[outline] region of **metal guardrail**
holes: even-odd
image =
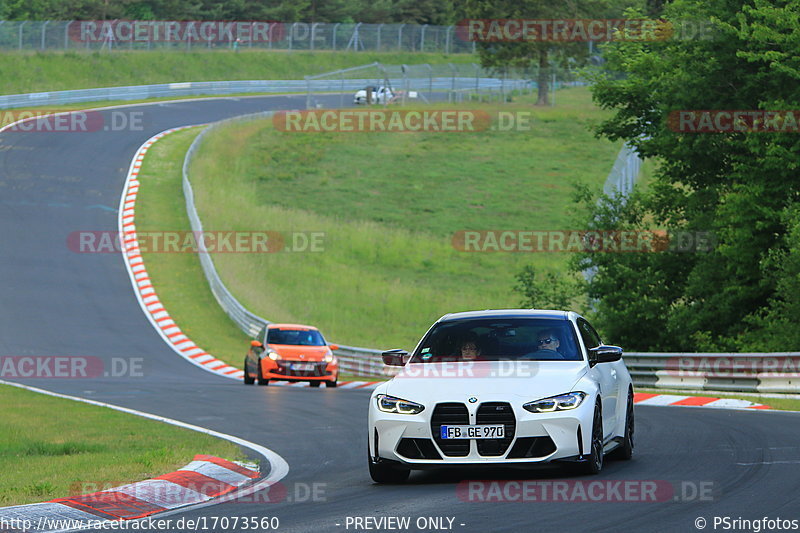
[[[628,196],[633,190],[634,185],[637,179],[643,161],[631,146],[626,143],[621,149],[604,185],[603,192],[609,196]]]
[[[4,109],[115,100],[137,100],[162,97],[207,96],[252,93],[305,93],[311,90],[321,93],[343,91],[356,91],[375,82],[370,77],[346,80],[262,80],[202,82],[187,82],[134,86],[101,88],[33,93],[0,96],[0,109]],[[463,79],[459,78],[433,77],[413,81],[420,85],[429,85],[436,91],[450,90],[452,86],[463,87],[476,82],[474,78]],[[481,85],[489,90],[499,87],[505,82],[495,78],[481,78]]]
[[[700,391],[721,391],[763,393],[800,393],[800,352],[772,353],[645,353],[631,352],[623,355],[636,387]],[[219,304],[240,329],[254,338],[268,320],[249,311],[230,293],[217,273],[210,255],[202,252],[206,246],[200,238],[200,261],[211,290]],[[367,377],[384,377],[393,375],[399,369],[384,366],[380,358],[380,350],[340,345],[337,355],[342,372]],[[208,126],[196,137],[186,154],[183,164],[183,189],[192,230],[202,236],[202,223],[196,210],[189,172],[191,161],[206,136],[217,128],[233,123],[271,117],[273,112],[262,112],[220,121]],[[619,160],[628,148],[623,148]]]
[[[237,326],[250,337],[255,338],[261,329],[270,321],[247,310],[229,291],[215,269],[211,255],[208,253],[202,236],[198,241],[200,263],[212,293],[220,306]],[[182,184],[186,203],[186,207],[192,230],[197,235],[203,235],[203,226],[194,202],[194,195],[189,176],[189,169],[192,159],[206,136],[218,128],[233,123],[272,117],[273,112],[263,112],[240,116],[217,122],[208,126],[195,138],[185,156],[182,169]],[[362,376],[385,377],[393,374],[393,368],[384,366],[379,356],[382,351],[371,349],[341,345],[336,355],[340,362],[340,370],[344,373]]]
[[[685,390],[747,392],[754,393],[800,393],[800,352],[762,353],[636,353],[632,352],[624,354],[624,359],[636,386],[651,388]]]

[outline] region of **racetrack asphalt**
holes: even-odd
[[[111,365],[113,359],[143,358],[143,377],[76,379],[17,379],[12,381],[161,415],[241,437],[274,450],[288,461],[291,470],[283,482],[288,500],[277,503],[232,502],[182,513],[186,517],[279,517],[281,531],[364,531],[346,526],[348,517],[409,516],[413,532],[419,517],[453,517],[454,532],[531,531],[696,531],[695,519],[704,517],[711,531],[714,517],[757,519],[765,518],[800,519],[800,414],[637,406],[637,448],[632,462],[609,461],[599,477],[567,477],[551,467],[533,471],[429,471],[413,474],[407,485],[381,486],[372,484],[366,468],[366,424],[368,391],[279,387],[245,387],[239,382],[210,374],[177,356],[150,325],[136,300],[120,254],[77,254],[66,247],[68,234],[78,231],[116,231],[120,196],[128,166],[137,148],[149,137],[171,127],[203,123],[262,110],[304,108],[304,95],[248,98],[227,98],[125,107],[125,111],[143,112],[142,130],[100,131],[89,133],[7,132],[0,134],[0,339],[1,356],[96,356]],[[540,502],[466,502],[457,497],[457,488],[463,480],[525,480],[550,482],[561,478],[574,482],[625,480],[655,481],[672,484],[678,497],[656,502]],[[319,501],[308,501],[307,494],[313,488]],[[682,491],[695,498],[680,502]],[[700,497],[697,487],[711,491]]]

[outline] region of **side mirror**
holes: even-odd
[[[617,346],[601,345],[600,346],[589,349],[589,362],[591,366],[600,363],[620,361],[623,353],[623,349]]]
[[[405,366],[408,359],[408,352],[404,350],[400,349],[395,349],[382,352],[382,359],[385,365],[392,366]]]
[[[250,344],[251,344],[252,347],[257,347],[255,348],[263,347],[263,345],[260,341],[256,340],[252,340]]]
[[[339,345],[335,344],[330,344],[329,346],[330,350],[337,350],[339,349]]]

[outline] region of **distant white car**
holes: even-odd
[[[619,347],[604,345],[595,330],[584,318],[572,312],[513,309],[446,314],[432,326],[411,355],[399,349],[382,353],[385,365],[405,366],[397,376],[376,388],[370,399],[368,427],[369,436],[368,461],[372,480],[381,483],[404,482],[411,470],[452,466],[502,466],[523,467],[554,461],[567,461],[584,473],[597,474],[603,466],[604,455],[614,451],[621,459],[632,457],[634,428],[633,385]]]
[[[394,97],[394,93],[390,88],[382,86],[381,87],[370,86],[360,90],[355,93],[354,100],[354,104],[365,104],[370,103],[375,104],[385,105],[391,102]],[[368,94],[369,96],[369,103],[368,101]]]

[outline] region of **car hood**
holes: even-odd
[[[472,396],[478,397],[480,401],[491,401],[504,398],[531,401],[572,391],[579,379],[589,370],[585,361],[487,361],[477,362],[408,364],[399,374],[388,383],[385,390],[387,394],[412,401],[423,402],[463,401]]]
[[[276,352],[283,358],[294,360],[315,362],[322,361],[324,357],[331,353],[328,346],[309,346],[268,344],[268,351],[272,351]]]

